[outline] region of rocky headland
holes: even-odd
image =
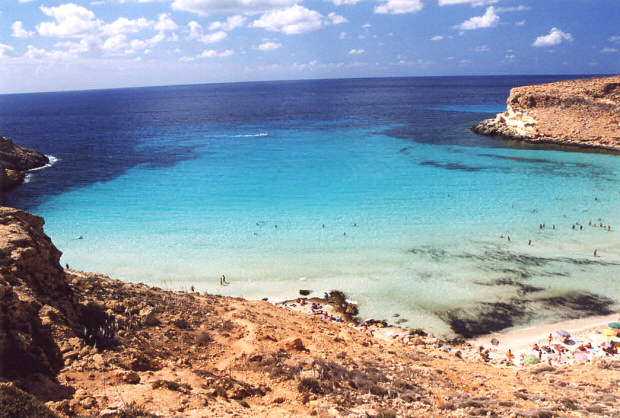
[[[24,182],[26,172],[33,169],[42,167],[50,162],[48,157],[36,151],[19,146],[13,143],[11,139],[0,136],[0,191],[6,191],[11,190]]]
[[[44,219],[16,209],[0,208],[0,359],[0,416],[18,417],[47,416],[149,417],[160,416],[214,417],[231,416],[274,417],[310,416],[329,417],[414,417],[512,416],[516,417],[589,416],[610,416],[620,414],[618,362],[603,358],[570,366],[541,364],[520,367],[509,362],[486,363],[477,348],[462,340],[446,341],[423,332],[386,327],[382,321],[361,325],[351,321],[337,322],[291,309],[290,302],[285,309],[264,301],[254,301],[183,291],[173,291],[114,280],[102,275],[65,269],[59,264],[61,253],[43,232]],[[346,312],[341,292],[332,292],[321,303]]]
[[[507,109],[494,118],[483,121],[472,128],[473,132],[493,136],[498,136],[513,140],[519,140],[536,143],[542,143],[604,149],[616,151],[620,151],[620,75],[610,77],[565,81],[546,84],[518,87],[511,89],[507,104]]]

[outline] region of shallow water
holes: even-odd
[[[620,223],[620,164],[617,155],[534,148],[475,135],[466,128],[504,108],[509,87],[553,80],[524,77],[315,81],[156,88],[12,96],[0,96],[0,105],[8,111],[2,121],[3,133],[23,145],[39,149],[60,159],[51,168],[33,173],[30,182],[9,196],[3,196],[4,203],[22,207],[46,218],[46,231],[64,253],[62,261],[77,269],[102,272],[116,278],[174,289],[189,289],[250,298],[293,298],[303,288],[318,294],[337,288],[359,303],[363,317],[389,318],[395,313],[409,320],[404,325],[445,333],[473,334],[490,330],[604,312],[619,305],[620,242],[616,228]],[[613,226],[611,231],[588,225],[589,221]],[[225,274],[230,286],[219,286],[220,275]]]

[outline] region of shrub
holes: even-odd
[[[204,346],[213,341],[213,340],[212,336],[208,333],[204,331],[201,331],[196,334],[196,344],[200,346]]]
[[[152,388],[155,389],[162,388],[162,387],[172,391],[175,391],[183,393],[189,393],[192,389],[190,385],[186,383],[180,383],[172,381],[164,380],[159,379],[152,383]]]
[[[0,386],[0,418],[19,418],[26,417],[49,418],[58,418],[58,416],[49,409],[32,395],[22,391],[14,386],[4,384]]]
[[[91,303],[81,306],[81,322],[83,326],[81,336],[85,344],[93,346],[101,350],[111,348],[116,344],[115,335],[118,328],[118,324],[115,318],[107,314],[99,304]]]
[[[303,378],[300,382],[298,386],[299,393],[300,392],[305,393],[309,392],[317,394],[321,393],[321,388],[320,384],[318,380],[313,378]]]

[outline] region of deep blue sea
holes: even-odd
[[[64,254],[61,260],[72,268],[103,273],[122,280],[146,283],[168,289],[189,289],[248,298],[293,299],[302,288],[319,295],[337,288],[359,303],[362,316],[393,320],[393,313],[408,321],[404,325],[444,334],[458,332],[465,335],[605,312],[620,306],[620,155],[536,146],[476,135],[468,128],[504,110],[510,87],[567,79],[560,76],[501,76],[295,81],[159,87],[0,96],[0,132],[17,143],[55,157],[53,166],[30,174],[28,183],[0,199],[2,204],[25,209],[46,218],[46,231]],[[230,285],[220,286],[219,277],[224,274]]]

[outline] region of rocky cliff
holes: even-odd
[[[611,77],[576,80],[513,88],[507,100],[507,109],[492,119],[486,120],[473,127],[473,131],[482,134],[532,142],[606,149],[620,151],[620,75]]]
[[[53,378],[63,366],[61,353],[56,340],[74,336],[80,328],[80,306],[74,293],[69,286],[64,272],[59,263],[61,253],[43,231],[44,219],[19,210],[0,207],[0,339],[2,343],[0,347],[0,377],[21,382],[25,386],[41,384],[41,379],[48,380]]]
[[[43,154],[36,151],[21,147],[15,144],[10,139],[0,136],[0,190],[4,191],[9,190],[23,183],[25,172],[32,169],[42,167],[49,163],[49,158]]]

